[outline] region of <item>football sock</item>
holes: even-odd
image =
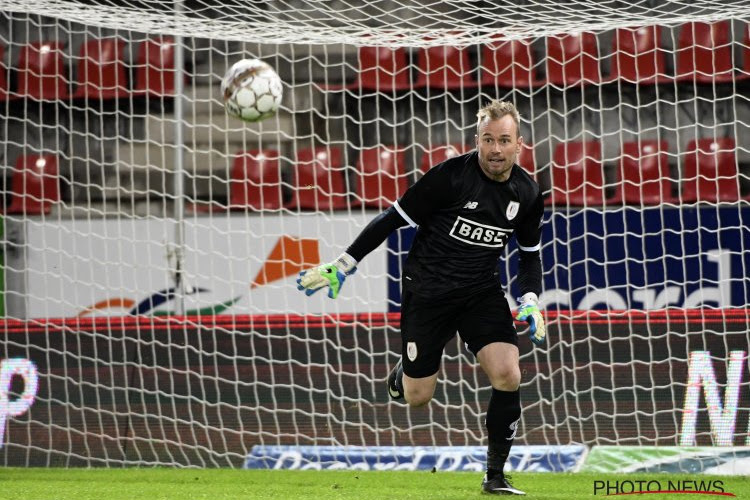
[[[496,475],[502,473],[505,463],[509,455],[521,416],[520,391],[501,391],[493,389],[488,408],[485,423],[488,436],[487,469],[487,476],[489,480]]]

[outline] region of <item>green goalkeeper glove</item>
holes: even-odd
[[[336,299],[346,278],[346,277],[356,272],[357,261],[346,253],[342,253],[335,261],[304,271],[300,272],[297,280],[298,290],[304,291],[307,296],[310,296],[322,288],[328,287],[328,298]]]
[[[530,326],[529,333],[529,337],[532,342],[537,345],[544,343],[546,335],[546,329],[544,319],[538,306],[538,298],[536,294],[532,292],[528,292],[519,299],[521,302],[516,319],[520,321],[528,322]]]

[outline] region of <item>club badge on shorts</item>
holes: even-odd
[[[508,205],[506,209],[506,217],[509,221],[515,218],[519,210],[520,205],[519,202],[513,201],[511,201]]]
[[[407,345],[407,353],[408,359],[412,362],[416,360],[417,356],[417,346],[415,342],[408,342]]]

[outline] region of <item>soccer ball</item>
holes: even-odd
[[[281,81],[278,75],[270,65],[258,59],[244,59],[235,63],[226,73],[222,81],[221,88],[225,107],[228,114],[249,122],[257,122],[273,116],[278,109],[281,102],[283,89]]]

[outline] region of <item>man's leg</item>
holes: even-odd
[[[410,406],[417,407],[425,405],[431,400],[435,390],[442,355],[445,344],[454,337],[457,329],[456,317],[463,306],[462,297],[437,301],[416,295],[405,289],[402,295],[401,320],[401,342],[402,354],[397,364],[391,371],[387,381],[388,391],[390,398],[396,400],[404,398]]]
[[[391,372],[388,379],[388,389],[391,399],[398,400],[404,398],[409,405],[413,407],[417,407],[425,405],[431,400],[435,390],[438,376],[437,372],[431,376],[415,378],[405,375],[403,371],[402,360],[399,360]]]
[[[518,348],[513,344],[501,342],[493,342],[483,347],[477,354],[480,365],[491,381],[492,391],[485,421],[488,437],[487,474],[483,483],[483,489],[486,493],[501,494],[524,494],[523,492],[512,487],[504,477],[503,470],[515,437],[521,416],[520,394],[519,389],[521,377],[520,373]]]

